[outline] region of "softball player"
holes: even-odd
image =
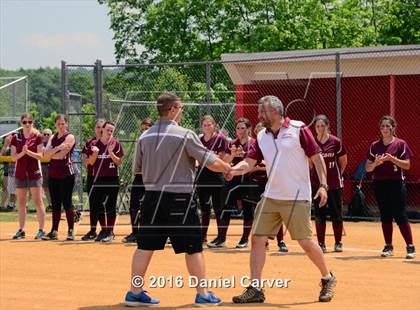
[[[203,243],[207,243],[207,233],[210,220],[211,210],[212,205],[216,216],[218,232],[218,236],[221,235],[221,228],[220,221],[225,197],[224,178],[222,173],[214,172],[205,167],[199,167],[196,181],[197,187],[197,191],[201,209],[201,219]],[[205,115],[201,121],[201,125],[203,134],[200,138],[200,140],[205,147],[223,159],[228,145],[226,138],[221,134],[217,133],[216,128],[216,123],[214,119],[211,115]]]
[[[216,248],[224,246],[226,239],[227,231],[230,223],[231,211],[228,206],[236,205],[237,201],[239,200],[242,206],[243,220],[243,233],[241,238],[235,248],[244,248],[248,246],[248,239],[251,231],[253,220],[253,205],[249,197],[249,187],[250,185],[249,174],[245,174],[247,175],[234,177],[232,180],[227,183],[227,204],[225,204],[225,208],[222,212],[220,223],[221,228],[218,236],[213,241],[208,243],[208,247],[212,248]],[[230,143],[226,151],[225,161],[234,165],[242,160],[247,156],[248,146],[255,140],[250,136],[252,130],[250,121],[246,118],[239,118],[236,123],[236,134],[237,138]]]
[[[80,239],[84,241],[91,240],[97,238],[96,229],[98,219],[93,207],[91,190],[94,179],[93,166],[91,159],[88,154],[89,154],[92,147],[101,136],[102,127],[105,122],[105,119],[97,119],[95,122],[95,126],[94,130],[96,136],[88,140],[82,150],[83,162],[87,167],[87,191],[89,199],[89,210],[90,230]]]
[[[33,115],[26,113],[21,116],[22,130],[16,135],[14,135],[11,141],[11,158],[16,161],[15,181],[16,189],[16,194],[19,207],[19,229],[12,239],[18,239],[25,238],[25,233],[24,228],[25,224],[27,201],[27,190],[29,189],[34,203],[36,207],[39,226],[35,239],[41,239],[44,235],[45,213],[42,198],[42,175],[40,161],[42,157],[43,147],[42,135],[33,127]]]
[[[75,138],[71,133],[67,131],[68,123],[67,117],[62,114],[58,114],[55,119],[56,132],[49,141],[44,151],[44,156],[51,158],[48,169],[49,181],[49,189],[51,197],[52,209],[52,228],[49,234],[42,237],[43,240],[57,240],[59,223],[61,218],[61,205],[65,209],[68,227],[68,231],[66,240],[74,240],[74,227],[75,211],[72,202],[72,196],[75,179],[75,172],[71,158],[71,154],[74,148],[75,142]]]
[[[407,143],[403,140],[396,137],[395,134],[397,124],[394,118],[390,116],[383,116],[379,122],[381,138],[371,144],[366,163],[366,172],[373,172],[373,183],[375,196],[379,206],[381,216],[382,228],[385,241],[385,245],[380,256],[384,257],[393,256],[393,247],[392,243],[393,225],[392,221],[395,220],[406,243],[406,259],[411,259],[415,258],[415,249],[411,229],[406,212],[406,194],[403,170],[410,170],[412,153]]]
[[[124,155],[124,151],[120,142],[113,137],[115,127],[114,123],[108,121],[103,124],[101,138],[92,145],[91,150],[87,155],[92,158],[94,176],[95,176],[91,193],[92,197],[92,202],[94,211],[97,216],[102,229],[94,241],[111,242],[114,238],[113,228],[116,220],[116,206],[119,189],[119,178],[118,167],[121,163]]]
[[[138,219],[140,207],[140,199],[144,196],[145,190],[142,175],[140,171],[139,172],[133,171],[135,176],[131,189],[130,196],[130,220],[132,228],[132,232],[128,235],[123,238],[122,241],[124,243],[135,243],[137,239],[138,227]],[[140,124],[140,130],[142,134],[144,132],[153,126],[154,122],[149,118],[145,118]]]
[[[316,133],[316,141],[321,150],[321,153],[324,159],[327,170],[328,200],[326,206],[319,207],[319,199],[313,199],[315,214],[316,229],[318,242],[323,252],[326,253],[325,237],[326,227],[326,217],[329,213],[331,217],[335,241],[334,252],[343,252],[342,242],[343,222],[342,214],[343,198],[343,180],[342,176],[347,164],[347,156],[346,151],[341,142],[338,138],[330,134],[330,123],[328,118],[324,115],[317,115],[314,120],[314,125]],[[314,168],[311,168],[311,178],[312,194],[314,196],[320,184],[318,176]]]

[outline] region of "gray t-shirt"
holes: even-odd
[[[133,173],[136,174],[142,173],[146,191],[163,191],[177,193],[192,193],[195,179],[195,159],[203,166],[211,164],[216,161],[217,156],[203,146],[197,135],[192,131],[180,126],[174,121],[163,120],[158,122],[141,135],[137,142],[133,166]]]

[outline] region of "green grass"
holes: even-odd
[[[0,222],[17,222],[18,220],[18,212],[16,211],[12,211],[14,212],[8,212],[0,213]],[[26,217],[26,221],[37,221],[36,213],[27,213]]]

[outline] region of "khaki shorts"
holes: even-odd
[[[303,201],[279,200],[264,197],[263,196],[257,205],[255,212],[252,234],[256,236],[260,236],[275,237],[280,229],[280,225],[284,223],[291,236],[292,240],[312,239],[311,208],[311,204],[308,200]]]

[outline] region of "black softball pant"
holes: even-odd
[[[222,174],[213,172],[206,168],[201,168],[203,169],[199,170],[196,182],[197,187],[197,194],[201,211],[202,216],[206,217],[210,217],[211,211],[212,205],[217,219],[221,218],[225,197],[226,196],[225,189],[225,185],[224,178]]]
[[[105,226],[109,229],[112,229],[115,223],[116,213],[116,205],[118,196],[119,188],[119,177],[98,177],[93,184],[91,193],[92,197],[91,198],[94,212],[102,227],[104,229],[105,217],[107,221]]]
[[[60,179],[49,177],[48,187],[50,192],[51,198],[52,209],[61,212],[61,207],[62,205],[66,211],[72,208],[72,195],[75,182],[75,177],[73,174],[62,179]]]
[[[227,197],[225,207],[224,211],[223,209],[222,219],[229,220],[231,215],[232,207],[236,205],[236,201],[240,200],[242,204],[242,212],[244,221],[253,221],[254,215],[254,204],[250,195],[251,189],[256,187],[256,184],[252,184],[246,176],[238,176],[229,181],[226,187],[226,193]]]
[[[132,184],[130,194],[130,205],[129,209],[130,215],[130,219],[132,227],[132,231],[133,233],[137,233],[139,224],[140,200],[142,199],[145,193],[145,189],[141,173],[137,175],[136,174]]]
[[[398,225],[408,223],[408,218],[406,212],[406,190],[405,185],[402,180],[374,180],[373,184],[375,196],[378,203],[381,217],[381,222],[390,222],[394,219]]]
[[[313,201],[315,220],[316,224],[322,224],[326,223],[326,218],[329,214],[333,223],[342,223],[343,221],[342,208],[343,210],[343,189],[341,188],[339,189],[332,189],[327,192],[328,196],[327,203],[324,207],[319,207],[319,203],[320,199],[314,199]],[[318,189],[316,188],[312,188],[312,196],[316,196],[315,195]]]

